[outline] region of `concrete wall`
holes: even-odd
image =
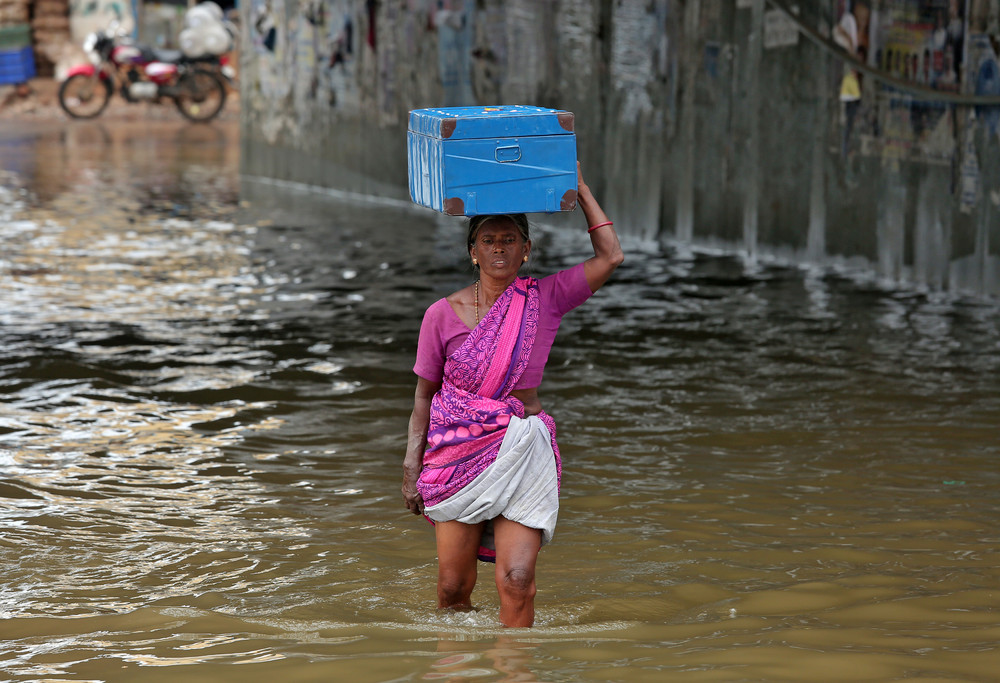
[[[891,88],[868,74],[861,79],[862,98],[848,136],[840,93],[845,64],[820,40],[808,40],[776,6],[764,0],[252,0],[242,3],[242,159],[243,173],[406,199],[405,129],[409,109],[432,106],[520,103],[568,109],[576,113],[579,154],[588,178],[623,231],[643,238],[737,251],[752,259],[775,255],[797,261],[855,266],[889,280],[980,296],[1000,294],[1000,134],[997,110],[930,102]],[[858,25],[856,44],[865,46],[871,73],[947,94],[1000,94],[995,52],[1000,34],[1000,0],[860,0],[852,11],[843,0],[800,3],[799,22],[830,39],[847,11]]]

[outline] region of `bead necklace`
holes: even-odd
[[[475,311],[476,325],[477,327],[480,320],[479,311],[479,279],[475,283]]]

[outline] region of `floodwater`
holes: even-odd
[[[436,613],[433,528],[405,512],[399,491],[416,335],[423,306],[470,281],[460,226],[404,204],[325,196],[238,178],[237,132],[232,125],[61,123],[57,125],[3,123],[0,138],[0,678],[13,681],[624,681],[989,681],[1000,671],[1000,329],[996,305],[937,297],[841,274],[774,266],[747,267],[725,256],[681,254],[629,242],[627,262],[606,289],[565,319],[547,370],[541,399],[557,420],[565,465],[562,511],[554,542],[540,554],[536,628],[502,630],[490,569],[484,565],[472,614]],[[581,260],[588,245],[577,215],[574,227],[540,228],[531,272],[541,275]]]

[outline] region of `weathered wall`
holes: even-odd
[[[882,277],[936,289],[1000,295],[1000,110],[924,101],[863,75],[860,104],[847,136],[840,91],[845,65],[820,41],[806,39],[775,6],[763,0],[252,0],[241,4],[243,27],[243,173],[400,198],[406,197],[405,138],[407,111],[417,107],[517,103],[563,108],[576,112],[579,151],[587,176],[622,230],[642,237],[736,250],[752,258],[769,254],[813,262],[857,264]],[[846,11],[851,14],[872,71],[946,93],[1000,94],[995,52],[1000,31],[1000,0],[859,0],[853,11],[844,0],[800,3],[799,21],[830,39]]]

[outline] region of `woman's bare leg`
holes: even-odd
[[[439,609],[467,610],[472,608],[471,595],[477,579],[478,550],[483,528],[485,523],[470,525],[455,521],[435,523],[439,570],[437,589]]]
[[[531,627],[534,621],[534,597],[536,592],[535,573],[536,560],[541,547],[542,532],[509,520],[501,516],[493,520],[494,524],[494,534],[497,552],[496,573],[496,583],[501,602],[500,620],[503,625],[510,627]]]

